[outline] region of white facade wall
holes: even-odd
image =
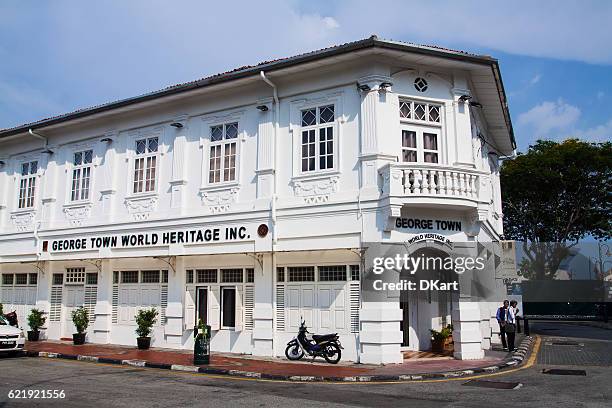
[[[478,110],[459,100],[460,95],[478,93],[467,71],[416,65],[398,72],[396,62],[369,57],[357,60],[272,78],[279,90],[280,107],[273,102],[271,88],[259,79],[146,103],[140,106],[39,131],[48,137],[52,155],[42,153],[41,141],[24,135],[0,144],[0,226],[0,273],[38,273],[35,302],[30,298],[24,311],[34,304],[50,313],[53,273],[63,273],[69,268],[85,268],[86,273],[97,273],[95,321],[88,331],[88,342],[134,345],[134,323],[116,317],[117,299],[113,300],[113,272],[133,270],[168,270],[168,282],[153,285],[134,308],[151,303],[164,289],[164,322],[154,327],[153,346],[191,349],[193,344],[190,312],[187,308],[186,270],[220,268],[254,268],[253,328],[215,330],[212,350],[282,356],[286,342],[297,332],[295,313],[312,313],[312,331],[339,331],[347,360],[380,363],[401,360],[399,323],[402,319],[398,301],[380,305],[350,303],[351,279],[341,282],[277,282],[277,268],[295,266],[360,265],[359,250],[364,242],[402,242],[419,231],[400,231],[391,227],[395,218],[407,214],[462,221],[466,228],[448,236],[457,242],[497,240],[501,234],[501,207],[498,171],[477,134],[487,137],[486,122]],[[405,194],[401,175],[416,166],[401,161],[401,129],[430,129],[438,135],[438,166],[450,177],[453,172],[474,177],[473,195]],[[58,251],[43,247],[43,241],[118,235],[246,226],[246,238],[214,242]],[[300,168],[302,110],[333,105],[334,169],[304,174]],[[477,304],[467,302],[454,312],[458,358],[479,358],[491,334],[487,316]],[[236,179],[225,183],[208,183],[212,126],[238,122]],[[136,140],[158,137],[156,188],[150,193],[133,194]],[[93,150],[89,199],[75,203],[70,200],[74,152]],[[400,120],[399,109],[402,99],[440,105],[441,122],[432,125]],[[38,160],[34,207],[18,209],[21,163]],[[61,320],[47,323],[46,337],[55,339],[68,336],[63,306]],[[285,290],[284,330],[279,329],[278,289]],[[428,91],[420,93],[413,85],[416,77],[427,78]],[[356,306],[361,321],[357,330],[351,330],[351,313]],[[441,311],[442,315],[429,320],[432,327],[439,326],[450,311]],[[256,233],[259,225],[268,225],[270,232],[263,238]],[[357,84],[370,86],[370,91],[359,90]],[[383,82],[393,83],[389,89],[379,88]],[[133,285],[135,292],[142,291],[144,285]],[[276,108],[280,119],[275,132]],[[256,108],[265,104],[267,112]]]

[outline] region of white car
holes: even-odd
[[[0,315],[0,353],[7,352],[12,353],[23,350],[25,343],[25,336],[23,331],[17,327],[14,327],[10,325],[6,318]]]

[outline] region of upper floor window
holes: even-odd
[[[18,208],[30,208],[34,206],[34,202],[36,186],[36,176],[38,169],[38,161],[32,161],[30,162],[22,163],[19,190]]]
[[[305,109],[301,113],[301,171],[304,172],[333,169],[335,165],[335,144],[333,123],[335,118],[334,105],[327,105],[314,108]]]
[[[90,184],[91,173],[93,154],[93,150],[86,150],[74,153],[72,178],[71,197],[71,201],[88,200],[89,198]]]
[[[402,130],[402,162],[414,162],[439,163],[439,132],[435,129],[423,129],[416,127],[411,127],[405,126]]]
[[[232,181],[236,180],[237,145],[238,129],[238,123],[237,122],[213,126],[211,128],[210,140],[209,173],[209,183],[216,183]]]
[[[441,123],[441,106],[434,104],[405,100],[400,100],[399,113],[401,119],[405,119],[418,121],[432,123]]]
[[[142,139],[136,140],[135,152],[136,156],[134,162],[133,193],[138,193],[155,191],[156,185],[157,162],[158,142],[158,137],[151,137]]]

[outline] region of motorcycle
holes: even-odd
[[[298,334],[287,345],[285,352],[286,357],[290,360],[294,361],[299,360],[306,354],[313,357],[313,361],[318,356],[323,357],[328,363],[337,364],[341,358],[341,351],[342,347],[337,333],[322,335],[313,334],[311,340],[307,336],[308,331],[304,321],[302,319]]]
[[[18,321],[16,311],[14,311],[3,315],[4,318],[8,321],[10,326],[18,327]]]

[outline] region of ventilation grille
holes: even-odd
[[[164,325],[167,323],[166,312],[168,304],[168,287],[166,286],[162,286],[161,289],[161,313],[160,320],[162,325]]]
[[[112,298],[112,323],[115,323],[114,324],[118,323],[118,305],[119,293],[119,289],[117,285],[113,285]]]
[[[244,309],[244,313],[245,319],[244,326],[245,330],[253,330],[254,323],[253,321],[254,299],[254,286],[245,286]]]
[[[49,321],[53,322],[59,322],[61,318],[62,291],[64,289],[60,286],[55,286],[51,288],[50,305]]]
[[[276,298],[276,326],[277,330],[281,331],[285,331],[285,289],[284,285],[277,285]]]
[[[88,286],[85,288],[84,301],[84,306],[88,312],[90,322],[94,323],[95,319],[95,308],[97,301],[97,286]]]
[[[351,331],[353,333],[358,333],[360,327],[359,323],[360,291],[360,286],[358,282],[353,282],[355,283],[350,283],[350,292],[349,296],[350,304]]]

